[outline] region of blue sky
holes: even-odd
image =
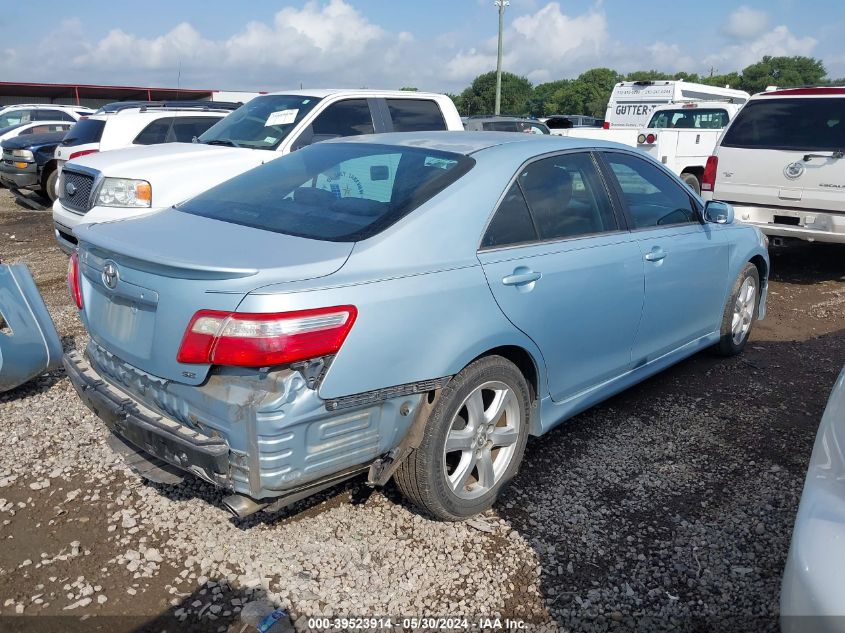
[[[144,0],[140,3],[44,1],[5,3],[0,25],[0,80],[12,81],[75,82],[175,86],[180,67],[182,87],[273,90],[300,86],[396,87],[407,85],[438,91],[459,91],[476,75],[494,67],[497,16],[491,0],[337,0],[234,2]],[[630,0],[512,0],[506,14],[505,69],[528,76],[534,83],[575,76],[590,67],[607,66],[623,71],[646,69],[730,72],[741,68],[765,55],[811,55],[823,59],[831,77],[845,77],[845,3],[841,0],[748,0],[742,3],[714,0],[703,3]]]

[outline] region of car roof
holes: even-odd
[[[792,88],[772,90],[765,92],[758,93],[752,96],[753,99],[757,99],[777,97],[812,96],[820,97],[827,96],[845,96],[845,87],[839,86],[825,86],[821,87],[814,87]]]
[[[538,154],[570,149],[603,148],[633,149],[627,145],[595,139],[548,135],[529,134],[522,132],[464,131],[430,131],[428,132],[415,132],[389,133],[344,137],[326,141],[322,143],[366,143],[412,147],[419,147],[434,150],[468,155],[502,145],[520,146],[521,151],[527,154]]]
[[[274,91],[258,96],[287,95],[308,96],[318,98],[323,98],[334,95],[348,93],[377,96],[404,97],[422,97],[426,98],[445,97],[440,93],[435,93],[415,91],[388,90],[366,89],[331,88],[325,89],[303,89]]]

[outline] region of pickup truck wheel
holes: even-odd
[[[724,356],[733,356],[742,352],[748,340],[757,311],[760,298],[760,281],[758,269],[752,263],[747,263],[736,280],[730,297],[725,307],[721,327],[721,337],[718,346],[719,353]]]
[[[474,362],[463,370],[444,387],[440,400],[427,422],[421,443],[398,468],[394,476],[399,488],[416,505],[441,520],[462,520],[488,509],[506,484],[515,476],[523,455],[528,433],[531,402],[529,388],[523,375],[513,363],[499,356],[489,356]]]
[[[56,197],[56,182],[58,178],[58,169],[53,169],[44,181],[40,193],[50,201],[51,203],[55,201]]]
[[[682,173],[680,176],[683,181],[698,195],[702,194],[701,193],[701,187],[700,182],[698,178],[695,174],[689,173]]]

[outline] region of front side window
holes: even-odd
[[[574,153],[538,160],[528,165],[519,176],[517,180],[523,192],[538,232],[541,240],[568,238],[616,230],[618,227],[609,198],[591,156],[586,153]]]
[[[369,105],[365,99],[355,99],[336,102],[327,107],[325,111],[318,115],[312,126],[313,133],[316,137],[323,138],[351,136],[374,133],[374,128]]]
[[[437,103],[431,100],[423,99],[387,99],[386,103],[393,123],[393,128],[395,132],[418,131],[446,130],[447,126]]]
[[[641,158],[626,154],[607,152],[604,156],[617,180],[630,215],[636,229],[698,222],[698,214],[690,197],[681,183],[677,182],[656,166]]]
[[[701,108],[680,108],[669,110],[663,110],[655,113],[648,124],[648,128],[671,128],[716,129],[724,128],[729,120],[727,111],[723,109]]]
[[[840,151],[845,149],[845,98],[778,98],[751,100],[743,107],[726,133],[721,143],[725,147],[803,151]]]
[[[463,155],[417,148],[358,143],[318,143],[268,163],[234,178],[178,206],[180,211],[241,225],[317,240],[348,242],[362,240],[377,234],[424,203],[463,176],[475,163],[474,159]]]
[[[254,98],[212,126],[197,139],[201,143],[270,150],[275,150],[296,126],[319,102],[319,98],[297,95],[265,95]]]

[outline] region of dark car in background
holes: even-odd
[[[52,202],[56,197],[55,186],[58,173],[54,156],[55,150],[67,132],[51,132],[42,134],[22,135],[2,142],[2,163],[0,163],[0,183],[11,189],[28,189],[37,191]]]

